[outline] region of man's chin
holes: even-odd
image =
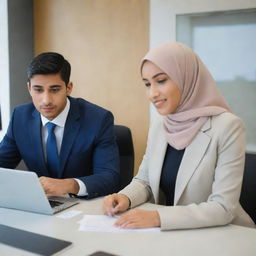
[[[41,112],[42,115],[49,120],[53,120],[55,117],[55,115],[47,113],[43,113]]]

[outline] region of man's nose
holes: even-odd
[[[45,105],[49,105],[51,102],[51,97],[49,93],[47,92],[46,91],[43,95],[43,104]]]

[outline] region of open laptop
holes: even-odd
[[[74,205],[80,201],[76,198],[64,197],[53,197],[47,198],[47,197],[39,181],[37,174],[33,172],[9,169],[4,168],[0,168],[0,207],[9,208],[26,211],[44,214],[51,215]]]

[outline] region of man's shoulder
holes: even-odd
[[[33,112],[35,109],[34,104],[31,102],[27,103],[24,104],[20,105],[19,105],[14,108],[14,112],[21,114],[22,113]]]
[[[83,112],[89,112],[105,114],[110,111],[100,106],[90,102],[86,100],[81,98],[77,98],[69,97],[70,103],[71,101],[71,107],[72,105],[76,107],[77,107]]]
[[[101,125],[111,124],[115,121],[114,120],[113,114],[109,111],[97,105],[83,99],[79,98],[73,98],[69,97],[70,103],[70,108],[69,117],[68,115],[69,120],[75,120],[73,119],[79,120],[80,124],[84,126],[88,130],[90,130],[90,126],[95,133],[96,126],[100,129]]]

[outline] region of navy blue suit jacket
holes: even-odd
[[[53,178],[78,178],[84,182],[86,186],[89,198],[106,195],[115,192],[119,189],[119,156],[113,128],[113,117],[112,113],[98,106],[79,98],[75,98],[69,97],[70,101],[70,108],[66,122],[64,132],[60,153],[60,169],[58,177]],[[32,102],[15,108],[7,132],[0,145],[0,166],[7,168],[15,168],[22,158],[29,170],[37,173],[39,177],[42,176],[53,177],[49,172],[46,165],[43,151],[41,131],[41,121],[40,114],[35,108]]]

